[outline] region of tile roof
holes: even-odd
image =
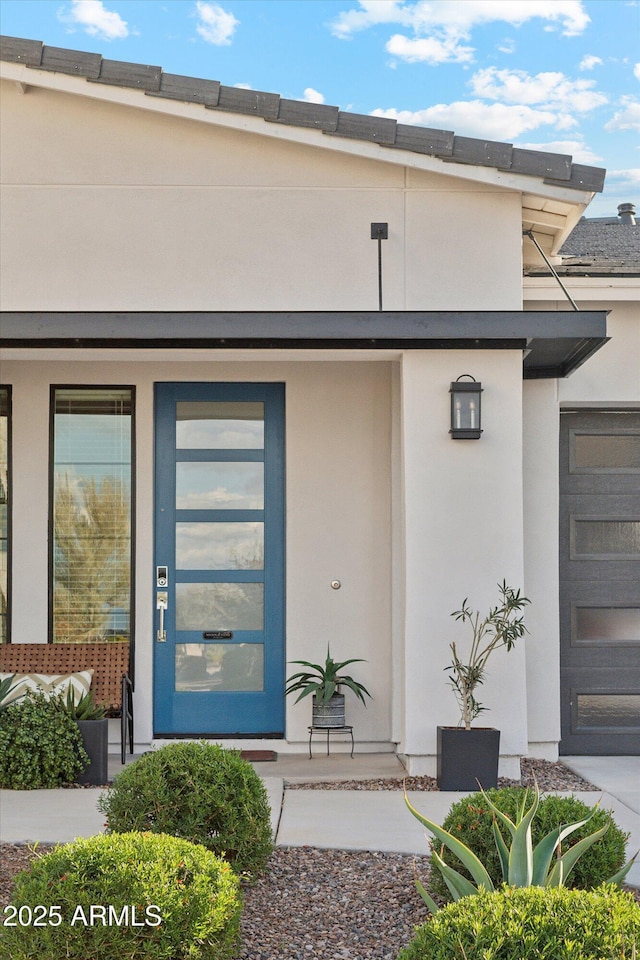
[[[267,122],[315,129],[327,135],[371,142],[387,148],[434,156],[446,162],[491,167],[501,171],[541,178],[548,184],[580,191],[599,192],[603,189],[605,173],[603,169],[575,163],[569,155],[522,149],[510,144],[460,136],[451,131],[432,129],[400,123],[392,119],[341,111],[338,107],[281,98],[278,94],[225,86],[216,81],[193,78],[163,72],[161,67],[104,59],[102,55],[48,46],[39,41],[0,36],[0,60],[19,63],[33,69],[84,77],[86,81],[142,90],[148,96],[197,103],[207,109],[262,117]]]

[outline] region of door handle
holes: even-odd
[[[158,591],[156,597],[156,607],[159,612],[159,627],[157,631],[157,642],[166,642],[166,633],[164,621],[164,616],[168,603],[168,591]]]

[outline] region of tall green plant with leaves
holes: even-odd
[[[106,707],[102,704],[96,702],[94,698],[94,692],[91,688],[88,693],[84,694],[76,701],[74,691],[70,685],[67,693],[66,700],[64,700],[64,706],[66,711],[72,719],[76,721],[95,720],[105,719],[106,715]]]
[[[318,664],[302,660],[291,662],[310,668],[291,675],[287,680],[286,694],[301,691],[295,703],[309,695],[314,694],[319,702],[326,703],[330,701],[334,694],[340,692],[339,688],[343,686],[352,691],[366,707],[365,695],[371,697],[371,695],[364,685],[357,681],[349,675],[342,673],[345,667],[355,662],[366,662],[361,659],[357,658],[340,662],[334,661],[328,647],[326,659],[324,664]]]
[[[496,649],[503,647],[509,652],[518,640],[527,632],[521,612],[531,601],[504,581],[498,585],[501,601],[481,620],[479,611],[473,611],[468,605],[468,598],[464,599],[461,609],[450,614],[458,621],[471,624],[472,640],[468,655],[464,658],[459,654],[456,642],[451,642],[452,663],[444,669],[449,673],[451,683],[461,710],[461,722],[467,730],[471,729],[471,723],[485,708],[475,698],[475,689],[483,683],[489,658]]]
[[[499,856],[504,882],[511,887],[527,887],[531,886],[554,887],[562,886],[582,854],[601,838],[609,828],[609,823],[574,844],[562,854],[561,844],[566,838],[589,822],[591,816],[571,824],[556,826],[533,847],[531,825],[538,810],[540,795],[536,785],[531,805],[527,807],[530,791],[526,791],[514,822],[497,807],[485,793],[481,791],[494,816],[493,825],[494,838]],[[417,811],[412,805],[405,792],[405,803],[410,811],[429,831],[458,857],[473,879],[469,880],[449,865],[434,850],[433,855],[455,902],[462,897],[477,894],[480,889],[494,891],[494,883],[482,862],[464,843]],[[604,882],[611,884],[620,884],[636,859],[637,854],[615,874]],[[417,889],[430,910],[435,913],[440,909],[417,878]],[[509,846],[500,828],[499,823],[506,829],[511,841]]]

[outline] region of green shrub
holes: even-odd
[[[17,914],[5,909],[5,927],[0,929],[0,956],[17,960],[191,960],[221,960],[235,956],[238,941],[241,910],[239,882],[230,865],[202,847],[167,835],[133,833],[76,840],[34,860],[30,868],[17,876],[12,903]]]
[[[614,822],[609,812],[598,808],[588,824],[571,835],[563,845],[563,850],[611,822],[605,835],[584,853],[567,879],[566,887],[590,889],[604,882],[621,868],[624,862],[627,836]],[[492,814],[481,793],[477,792],[461,799],[452,805],[442,825],[444,829],[468,846],[482,862],[496,887],[502,882],[502,872],[492,829]],[[575,797],[547,795],[541,797],[537,813],[532,823],[533,846],[557,825],[575,822],[589,816],[593,809]],[[486,791],[487,795],[499,809],[513,819],[522,801],[525,788],[510,787]],[[441,873],[432,857],[432,868],[429,886],[431,893],[447,901],[452,899]],[[466,877],[471,877],[453,853],[445,847],[443,859]],[[432,841],[432,848],[440,852],[440,842]]]
[[[89,762],[77,725],[68,714],[60,697],[47,699],[42,693],[32,692],[0,713],[0,788],[17,789],[32,789],[55,788],[74,781],[77,775]]]
[[[269,806],[264,785],[249,763],[243,760],[237,752],[226,750],[215,744],[181,742],[172,744],[145,755],[127,767],[115,778],[113,787],[99,798],[99,809],[106,814],[108,830],[112,832],[147,831],[166,833],[198,843],[229,861],[236,871],[251,879],[263,870],[273,848]]]
[[[611,886],[602,886],[594,890],[586,891],[560,887],[544,889],[540,887],[514,888],[504,887],[494,892],[481,891],[475,896],[465,897],[441,910],[417,930],[416,937],[399,955],[398,960],[632,960],[640,943],[640,909],[631,895]]]

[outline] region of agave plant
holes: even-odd
[[[66,700],[63,705],[65,710],[71,717],[74,721],[95,720],[103,719],[106,714],[106,708],[101,704],[95,703],[93,690],[89,690],[88,693],[82,695],[77,702],[75,699],[73,690],[70,686],[67,692]]]
[[[332,659],[328,647],[326,660],[324,665],[301,660],[292,662],[310,669],[298,672],[290,676],[287,680],[286,694],[301,691],[295,702],[299,701],[310,694],[314,694],[319,702],[328,703],[341,686],[348,687],[366,706],[365,695],[371,697],[369,691],[360,683],[348,675],[340,673],[345,667],[355,662],[366,662],[358,658],[337,662]]]
[[[608,828],[607,824],[576,843],[562,854],[561,845],[563,840],[589,822],[598,805],[588,817],[568,825],[560,825],[543,837],[534,848],[532,841],[531,825],[539,805],[539,790],[536,784],[531,805],[527,807],[530,792],[526,791],[514,822],[498,809],[485,793],[481,791],[493,814],[493,830],[505,884],[514,887],[540,886],[545,887],[563,886],[575,865],[584,852],[601,838]],[[482,862],[464,843],[417,811],[410,802],[405,791],[405,803],[410,811],[428,830],[457,856],[472,876],[474,883],[447,864],[434,850],[434,857],[454,900],[477,893],[481,889],[492,891],[496,888]],[[627,874],[639,853],[637,853],[617,873],[603,882],[619,885]],[[439,908],[418,879],[416,879],[417,889],[431,912],[437,912]],[[510,834],[511,844],[507,844],[501,831],[498,820]]]
[[[9,705],[8,696],[13,689],[13,681],[15,675],[11,675],[0,681],[0,712],[7,708]]]

